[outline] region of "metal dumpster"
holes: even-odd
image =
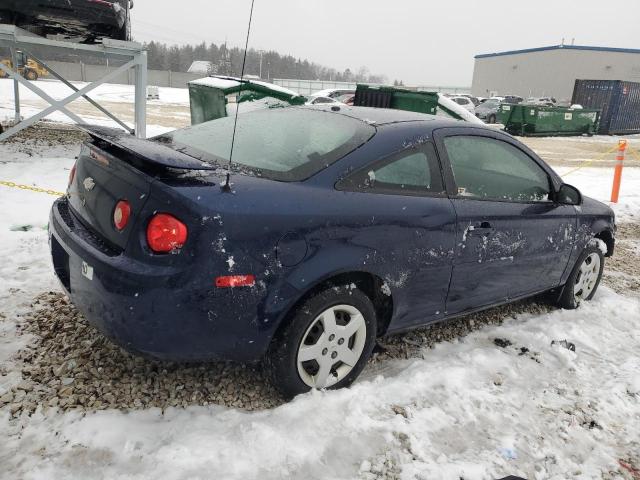
[[[593,135],[597,130],[601,111],[593,109],[574,109],[562,107],[554,107],[520,104],[501,104],[496,119],[505,126],[505,131],[513,135],[528,136],[576,136],[585,134]]]
[[[572,103],[581,105],[586,108],[600,108],[602,112],[598,133],[602,134],[619,135],[640,133],[640,83],[615,80],[579,80],[575,81]]]
[[[456,104],[445,99],[437,92],[415,91],[397,87],[357,84],[354,106],[396,109],[428,114],[445,116],[459,120],[473,121],[477,120],[473,115],[467,112]]]
[[[191,116],[191,121],[193,125],[234,114],[239,105],[242,112],[255,109],[268,108],[275,108],[305,104],[306,98],[292,91],[276,85],[252,80],[241,80],[233,77],[213,76],[192,81],[188,83],[190,100]]]

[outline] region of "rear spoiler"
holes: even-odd
[[[156,166],[179,169],[192,170],[219,170],[219,166],[212,165],[157,142],[140,139],[121,130],[107,127],[83,124],[78,127],[91,136],[93,140],[106,143],[115,148],[135,157],[139,161]]]

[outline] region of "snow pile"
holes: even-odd
[[[634,167],[628,167],[623,169],[619,203],[613,204],[609,202],[612,187],[614,168],[583,168],[563,177],[564,181],[576,187],[585,195],[610,205],[616,214],[617,221],[629,221],[640,222],[640,168]],[[554,168],[560,175],[573,169],[569,167]]]
[[[134,103],[135,89],[134,85],[110,84],[102,84],[87,95],[97,102],[103,102]],[[54,99],[60,100],[74,93],[71,89],[60,81],[49,79],[42,79],[32,83]],[[189,101],[188,90],[184,88],[176,88],[160,87],[162,103],[188,105]],[[9,79],[0,79],[0,106],[13,109],[13,81]],[[40,97],[32,91],[21,85],[20,90],[20,96],[22,101],[26,102],[41,101]],[[78,89],[84,88],[89,83],[83,82],[70,82]],[[83,103],[84,100],[77,100]]]

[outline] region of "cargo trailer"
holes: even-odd
[[[608,135],[623,135],[640,133],[640,83],[617,80],[584,80],[578,79],[575,83],[572,99],[572,103],[581,105],[586,108],[594,108],[602,110],[598,133]]]

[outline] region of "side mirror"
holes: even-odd
[[[561,204],[570,205],[582,205],[582,197],[581,193],[577,188],[572,186],[568,184],[562,184],[556,194],[556,201]]]

